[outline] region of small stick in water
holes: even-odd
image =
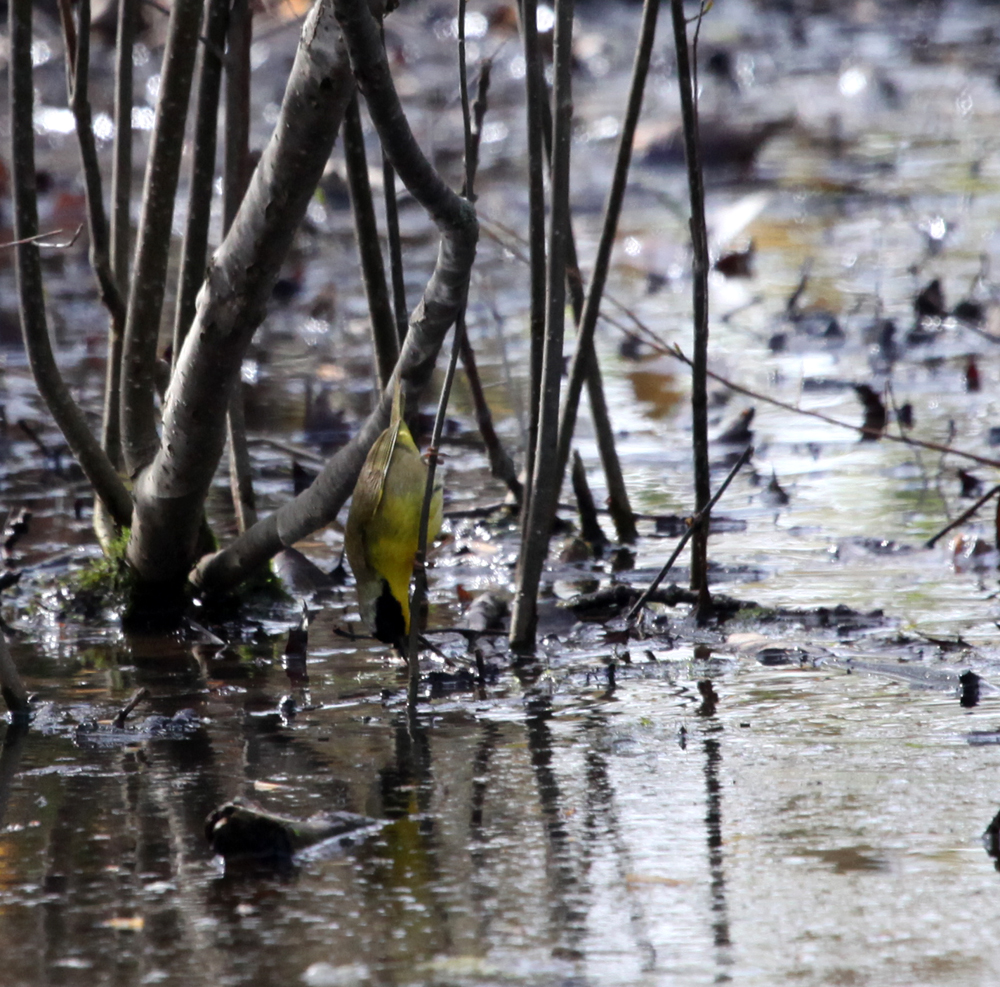
[[[627,615],[626,619],[630,623],[634,620],[651,595],[655,591],[678,557],[699,523],[710,515],[711,510],[721,497],[734,477],[751,457],[754,451],[753,447],[749,446],[744,451],[725,480],[703,509],[691,518],[687,529],[669,559],[645,591],[636,602]]]
[[[581,525],[581,535],[593,548],[596,554],[600,555],[608,541],[598,521],[597,510],[589,486],[586,475],[585,467],[578,451],[573,450],[572,483],[577,502]]]
[[[143,686],[135,692],[124,707],[117,714],[113,722],[114,729],[120,729],[124,728],[126,720],[133,710],[145,699],[150,695],[149,690]]]

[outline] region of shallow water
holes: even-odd
[[[604,671],[568,673],[557,657],[535,682],[508,675],[478,694],[437,700],[415,736],[409,736],[399,701],[381,702],[373,678],[398,687],[399,673],[323,645],[322,626],[308,664],[308,707],[290,718],[278,709],[283,691],[304,698],[269,654],[212,660],[166,675],[140,643],[119,652],[117,670],[68,669],[58,706],[45,709],[28,735],[4,748],[3,777],[16,770],[5,805],[2,923],[8,983],[522,983],[695,984],[730,978],[736,982],[990,983],[998,974],[998,957],[982,936],[994,920],[996,873],[978,838],[996,809],[992,745],[969,745],[969,731],[997,726],[990,709],[962,710],[953,694],[831,668],[765,667],[746,657],[698,655],[686,646],[618,669],[616,689],[607,689]],[[225,876],[208,859],[200,828],[206,811],[238,792],[298,815],[343,806],[390,822],[359,847],[304,861],[288,874]],[[129,686],[147,681],[160,694],[149,709],[192,708],[203,721],[189,736],[102,747],[77,735],[72,719],[108,706],[108,674]],[[714,680],[718,707],[707,709],[695,685],[704,676]]]
[[[33,525],[10,559],[25,575],[4,597],[14,655],[41,707],[26,736],[8,730],[0,764],[0,930],[8,984],[680,984],[995,984],[1000,956],[992,937],[998,874],[979,837],[996,813],[996,557],[920,545],[972,502],[959,496],[958,459],[878,441],[736,395],[713,406],[713,435],[753,403],[756,456],[718,507],[733,523],[712,539],[713,587],[763,608],[700,633],[678,611],[634,641],[551,605],[620,578],[645,583],[675,544],[643,519],[634,572],[616,575],[607,561],[551,564],[539,661],[511,670],[498,642],[480,642],[490,673],[481,683],[430,657],[419,725],[407,727],[401,666],[382,651],[338,634],[357,620],[350,586],[314,601],[306,666],[284,658],[285,633],[298,622],[299,603],[261,604],[211,626],[229,645],[122,637],[111,614],[73,615],[53,583],[95,555],[86,490],[63,457],[44,456],[13,423],[25,417],[57,448],[14,340],[12,272],[0,268],[4,507],[31,506]],[[966,297],[981,302],[996,333],[995,295],[988,264],[998,252],[997,49],[991,6],[971,2],[867,5],[793,16],[738,0],[715,4],[701,32],[702,51],[730,50],[736,84],[701,71],[703,113],[739,122],[795,117],[796,125],[767,143],[752,170],[709,174],[708,206],[716,250],[756,245],[751,280],[712,278],[712,367],[741,384],[856,425],[863,415],[851,383],[891,384],[896,405],[913,402],[917,436],[990,455],[1000,371],[991,340],[948,317],[931,343],[907,345],[916,291],[941,277],[949,309]],[[244,368],[263,509],[292,493],[287,444],[311,464],[327,429],[350,428],[370,403],[368,340],[347,211],[317,201],[287,272],[299,289],[273,310]],[[499,221],[523,234],[526,213],[518,58],[514,41],[473,34],[473,51],[496,56],[478,205],[485,223],[469,321],[501,437],[517,451],[523,414],[527,272]],[[617,329],[604,325],[597,341],[633,507],[650,516],[691,510],[685,368],[664,358],[626,359]],[[690,344],[684,172],[635,162],[609,293],[670,343]],[[636,9],[580,7],[573,198],[583,267],[593,254],[634,43]],[[307,856],[284,874],[225,873],[210,858],[202,827],[208,811],[239,794],[291,816],[342,808],[387,822],[356,847]],[[418,137],[454,170],[458,129],[449,10],[414,8],[395,13],[388,24]],[[48,262],[50,316],[66,374],[85,405],[99,407],[103,323],[80,248]],[[453,626],[460,613],[456,589],[509,588],[517,549],[509,527],[454,517],[432,573],[432,626]],[[458,388],[446,478],[452,510],[501,500],[471,435],[467,396]],[[265,138],[296,30],[269,23],[255,45],[258,140]],[[669,25],[664,17],[643,122],[654,129],[677,115]],[[56,113],[39,116],[40,161],[71,191],[76,152]],[[422,216],[403,205],[412,302],[436,249]],[[42,104],[61,106],[62,69],[55,40],[37,78]],[[341,552],[336,525],[300,546],[327,568]],[[896,321],[898,354],[890,366],[870,330],[877,316]],[[117,734],[106,725],[139,685],[153,693]],[[603,483],[585,414],[579,445],[599,502]],[[961,706],[959,673],[972,668],[984,679],[978,705]],[[784,312],[807,262],[812,263],[797,325]],[[224,532],[230,523],[222,477],[211,506]],[[136,67],[141,89],[155,91],[154,57]],[[343,422],[305,414],[320,394]],[[993,540],[990,509],[964,533]],[[974,354],[983,389],[966,393],[966,364]],[[468,659],[455,636],[437,639],[453,662]],[[835,317],[844,337],[809,335],[809,317],[822,329]],[[765,492],[773,474],[791,499],[780,506]],[[715,446],[713,483],[724,478],[726,448]],[[802,608],[800,617],[774,618],[772,607]],[[189,709],[197,719],[151,722]],[[988,487],[988,468],[968,466]]]

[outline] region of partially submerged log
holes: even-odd
[[[214,810],[206,819],[206,836],[214,852],[227,860],[259,860],[280,862],[287,861],[296,853],[325,841],[338,840],[343,846],[353,842],[352,833],[379,825],[379,821],[362,815],[341,811],[315,814],[303,821],[270,813],[248,800],[235,799]]]
[[[27,693],[20,676],[11,656],[4,634],[0,631],[0,693],[13,718],[27,718],[30,712],[30,705]]]

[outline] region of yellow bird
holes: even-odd
[[[355,580],[361,618],[376,639],[397,647],[403,654],[410,627],[409,588],[418,544],[420,516],[427,478],[427,468],[402,416],[402,401],[398,377],[394,392],[390,425],[379,436],[370,450],[355,486],[345,533],[345,549]],[[437,483],[431,502],[427,541],[430,546],[440,529],[442,516],[442,489]]]

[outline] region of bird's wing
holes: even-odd
[[[360,520],[365,523],[373,517],[381,502],[385,486],[385,480],[400,433],[402,422],[402,399],[399,377],[395,379],[390,425],[378,437],[370,450],[358,479],[354,493],[354,501],[358,502],[357,513]]]
[[[399,433],[399,423],[382,432],[371,449],[357,482],[353,498],[358,504],[357,510],[363,523],[371,519],[381,503],[385,485],[385,479]]]

